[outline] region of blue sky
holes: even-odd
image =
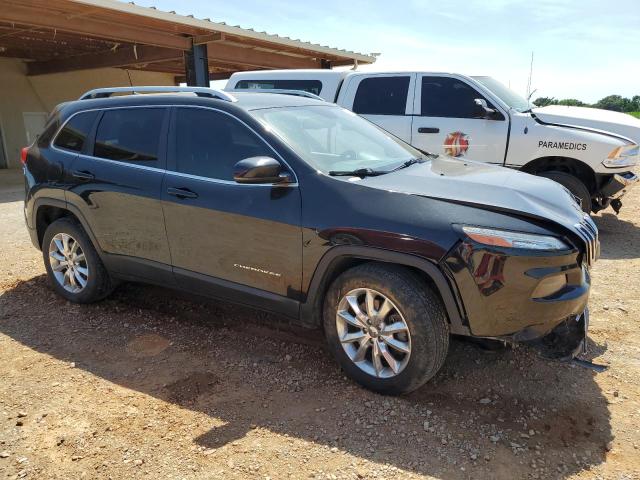
[[[404,1],[324,0],[320,2],[276,0],[265,1],[245,0],[238,2],[211,0],[136,0],[138,4],[214,20],[322,44],[366,53],[377,52],[382,54],[370,70],[427,70],[492,75],[523,95],[526,90],[531,52],[535,51],[532,86],[538,89],[534,96],[570,97],[592,102],[608,94],[640,95],[640,0],[460,0],[444,1],[414,0]]]

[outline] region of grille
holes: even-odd
[[[575,225],[576,231],[579,235],[585,244],[584,261],[590,266],[599,258],[599,237],[597,228],[593,221],[589,217],[585,217],[580,223]]]

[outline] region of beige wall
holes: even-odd
[[[58,104],[65,101],[77,99],[85,91],[95,88],[113,86],[129,86],[129,78],[125,70],[108,68],[28,77],[22,60],[0,58],[0,131],[6,147],[6,155],[9,168],[19,168],[20,150],[27,142],[23,118],[23,112],[49,112]],[[134,85],[174,85],[174,76],[170,74],[129,70]]]

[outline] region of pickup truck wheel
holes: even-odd
[[[383,394],[404,394],[419,388],[434,376],[442,366],[447,355],[449,340],[449,329],[444,307],[439,298],[424,281],[404,268],[374,264],[364,264],[347,271],[337,278],[330,287],[325,298],[323,316],[325,333],[331,353],[350,377],[365,387]]]
[[[50,224],[45,232],[42,245],[42,249],[45,266],[51,285],[57,293],[68,300],[78,303],[90,303],[106,297],[113,289],[113,284],[96,251],[91,241],[79,223],[69,218],[62,218]]]
[[[573,195],[580,199],[582,208],[585,213],[591,213],[592,207],[591,196],[588,189],[582,181],[573,175],[564,172],[556,171],[548,171],[544,172],[538,173],[539,176],[553,180],[567,188]]]

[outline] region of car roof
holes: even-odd
[[[247,110],[251,110],[261,108],[286,107],[293,106],[307,106],[320,105],[333,106],[333,104],[316,99],[302,96],[288,94],[266,93],[249,93],[234,91],[230,93],[239,100],[235,104]]]
[[[151,106],[177,106],[182,105],[210,107],[225,110],[231,110],[238,108],[247,111],[259,109],[310,106],[322,106],[335,107],[334,104],[311,98],[288,94],[237,92],[233,91],[231,95],[236,99],[232,102],[208,97],[200,97],[193,94],[175,93],[124,95],[102,98],[78,100],[65,103],[58,106],[63,116],[67,116],[79,111],[112,108]]]

